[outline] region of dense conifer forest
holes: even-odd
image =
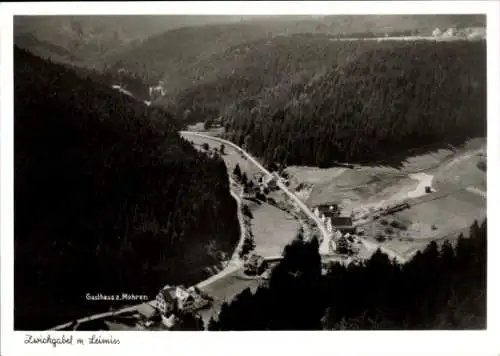
[[[15,96],[14,140],[15,180],[14,194],[15,230],[15,328],[40,329],[110,308],[107,302],[86,302],[86,293],[154,295],[164,284],[196,283],[207,276],[202,268],[219,263],[222,252],[231,253],[239,237],[236,203],[230,194],[226,166],[220,158],[210,158],[199,152],[177,134],[178,125],[172,117],[157,109],[152,109],[112,89],[66,67],[48,62],[15,47]]]
[[[328,167],[339,161],[370,163],[412,148],[438,143],[458,144],[471,137],[486,136],[486,42],[482,40],[474,41],[333,41],[322,35],[298,35],[259,40],[234,46],[197,63],[196,73],[204,79],[174,95],[168,95],[156,104],[167,107],[186,123],[205,121],[221,116],[227,131],[227,137],[239,145],[244,144],[254,154],[270,162]]]
[[[429,41],[385,44],[360,42],[348,44],[341,51],[348,50],[351,56],[313,80],[309,77],[287,85],[280,85],[269,91],[245,98],[224,112],[223,120],[229,133],[228,137],[238,144],[246,143],[250,151],[261,157],[267,162],[275,161],[293,164],[327,167],[336,161],[349,162],[367,162],[380,159],[411,148],[437,143],[460,143],[469,137],[486,136],[486,45],[484,41],[471,42],[461,41],[434,43]],[[364,46],[364,50],[352,51],[349,47]]]
[[[430,243],[425,250],[416,254],[413,259],[403,265],[389,259],[386,255],[378,251],[368,260],[360,264],[352,264],[346,267],[337,263],[331,264],[326,274],[322,275],[317,241],[308,242],[298,239],[285,248],[284,258],[273,271],[268,287],[260,287],[253,295],[248,288],[240,294],[229,304],[223,304],[219,317],[210,321],[208,330],[361,330],[482,329],[486,328],[486,246],[487,226],[485,221],[480,225],[476,222],[470,227],[470,238],[459,237],[455,246],[446,241],[440,248],[434,241]]]

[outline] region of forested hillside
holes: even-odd
[[[272,88],[261,90],[263,86],[256,71],[245,83],[247,95],[240,95],[240,101],[228,107],[219,107],[230,139],[239,144],[245,143],[252,153],[262,157],[267,162],[276,161],[294,164],[327,167],[337,161],[366,162],[380,159],[406,149],[437,142],[458,143],[469,137],[485,136],[486,126],[486,43],[482,41],[429,42],[425,41],[407,42],[356,42],[337,43],[338,59],[327,71],[307,74],[301,77],[286,76]],[[196,95],[210,98],[207,102],[213,106],[213,87],[207,86],[210,90],[203,88]],[[232,80],[232,86],[225,86],[224,93],[236,93],[243,86]],[[279,59],[268,72],[280,72]],[[214,81],[214,86],[228,81]],[[297,70],[289,70],[301,74]]]
[[[34,35],[44,44],[52,43],[46,49],[48,51],[53,44],[71,52],[73,61],[81,62],[90,67],[100,65],[102,57],[122,51],[124,47],[132,47],[140,45],[142,41],[151,36],[180,27],[201,25],[201,24],[238,21],[239,16],[219,16],[153,15],[101,15],[97,16],[83,15],[62,15],[52,16],[16,16],[14,20],[15,43],[23,48],[33,51],[35,49],[28,43],[22,40],[28,34]]]
[[[303,87],[307,81],[312,81],[311,86],[329,69],[341,66],[374,47],[370,42],[363,45],[358,42],[333,42],[326,36],[311,36],[302,34],[293,36],[280,36],[269,39],[260,39],[231,47],[224,51],[211,56],[206,61],[202,61],[192,68],[193,73],[203,73],[203,80],[174,95],[168,95],[156,103],[160,106],[165,106],[183,116],[184,120],[190,124],[224,114],[231,115],[239,115],[241,109],[243,116],[246,109],[257,111],[259,102],[265,100],[269,110],[274,110],[287,104],[291,99],[290,89],[301,90],[297,86]],[[382,48],[392,48],[394,44],[385,42],[375,46]]]
[[[167,92],[172,94],[195,85],[206,84],[213,67],[223,75],[225,68],[218,57],[232,46],[247,45],[253,50],[258,48],[249,44],[254,41],[271,39],[276,36],[288,36],[296,34],[321,34],[330,37],[369,37],[389,35],[430,35],[437,26],[444,30],[450,27],[461,28],[476,26],[485,27],[485,16],[480,15],[336,15],[332,16],[242,16],[243,21],[239,23],[224,23],[193,27],[180,28],[153,36],[139,44],[128,47],[124,50],[103,57],[103,62],[115,68],[123,67],[140,75],[147,81],[149,76],[162,77]],[[238,67],[238,63],[232,63],[232,67]],[[270,52],[273,48],[267,48]],[[259,69],[265,70],[264,66]]]
[[[102,301],[86,302],[85,293],[153,295],[165,284],[192,283],[205,278],[203,267],[219,263],[221,252],[231,253],[237,242],[239,233],[235,202],[229,192],[229,184],[224,161],[197,152],[190,144],[178,135],[176,121],[162,111],[150,109],[134,100],[65,67],[50,63],[15,47],[15,116],[14,120],[15,164],[15,327],[23,329],[44,328],[108,308],[110,303]]]
[[[261,287],[253,294],[247,289],[240,294],[229,304],[223,304],[218,320],[211,320],[209,330],[393,330],[416,330],[439,329],[443,330],[486,329],[486,245],[487,227],[485,221],[480,225],[474,222],[468,238],[459,237],[455,247],[446,241],[440,249],[434,241],[422,252],[418,252],[412,260],[403,265],[390,261],[386,255],[378,251],[366,262],[346,267],[339,264],[331,265],[326,275],[321,276],[321,261],[316,240],[307,243],[298,239],[285,249],[284,258],[272,273],[268,287]]]

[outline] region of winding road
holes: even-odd
[[[328,241],[329,234],[317,216],[293,193],[287,188],[285,184],[278,179],[277,185],[288,197],[294,201],[297,205],[309,218],[315,222],[321,232],[323,241]],[[206,139],[210,139],[224,144],[232,147],[244,156],[256,166],[265,174],[268,176],[272,176],[271,172],[270,172],[265,168],[252,156],[247,152],[240,147],[233,143],[227,140],[216,137],[203,134],[198,132],[188,131],[180,131],[180,134],[183,135],[189,136],[189,135],[202,137]]]
[[[315,214],[293,193],[280,181],[278,180],[277,185],[289,198],[293,200],[308,217],[315,222],[322,235],[322,245],[328,244],[330,234],[327,231],[323,224]],[[259,163],[254,157],[237,145],[227,140],[216,137],[203,134],[203,133],[191,131],[180,131],[180,134],[186,136],[196,136],[219,142],[232,147],[242,154],[265,174],[271,176],[272,174]],[[361,240],[366,248],[370,250],[376,250],[378,248],[392,259],[396,259],[399,263],[404,263],[408,260],[403,256],[385,247],[360,237]],[[320,251],[324,251],[328,247],[320,246]]]
[[[231,194],[237,203],[237,211],[240,228],[240,238],[237,246],[234,251],[232,256],[227,265],[220,272],[197,284],[196,286],[201,289],[214,282],[230,274],[243,267],[243,261],[239,258],[239,253],[242,247],[244,239],[246,235],[246,227],[244,223],[244,218],[242,213],[241,202],[241,197],[232,190],[231,189]],[[229,178],[231,183],[233,183],[233,179]]]
[[[239,251],[242,245],[246,232],[241,207],[241,197],[231,189],[230,193],[237,202],[238,208],[238,219],[240,223],[240,240],[229,262],[222,271],[197,284],[197,288],[202,288],[234,272],[242,267],[243,263],[239,257]],[[321,233],[322,245],[327,245],[330,238],[330,235],[321,221],[294,193],[290,191],[282,181],[278,180],[277,185],[315,224]],[[98,314],[93,315],[53,327],[48,330],[60,330],[86,322],[135,311],[141,305],[148,304],[154,307],[156,302],[153,300],[146,303],[141,303],[115,311]],[[266,175],[271,178],[272,174],[265,168],[252,156],[240,147],[230,141],[198,132],[188,131],[179,131],[180,134],[186,136],[197,136],[212,140],[230,146],[243,155]],[[402,263],[406,262],[405,258],[391,250],[361,238],[365,246],[370,249],[374,249],[378,248],[390,257],[396,259]],[[116,85],[112,87],[124,94],[135,98],[131,93]],[[232,186],[233,179],[229,178]],[[149,101],[144,104],[149,105]]]

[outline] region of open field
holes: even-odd
[[[455,188],[448,193],[430,197],[427,201],[424,197],[414,200],[415,204],[408,209],[382,217],[363,226],[367,238],[372,240],[384,238],[382,245],[404,256],[408,256],[427,245],[432,240],[454,240],[462,232],[466,237],[469,226],[476,220],[480,221],[486,217],[486,200],[478,194],[471,193],[465,189],[459,189]]]
[[[478,162],[483,159],[486,160],[485,149],[479,148],[456,158],[441,167],[438,168],[435,174],[433,183],[436,189],[439,189],[443,185],[452,183],[475,187],[486,192],[486,174],[477,167]]]
[[[439,247],[443,242],[447,240],[453,244],[455,243],[459,235],[462,234],[466,238],[469,234],[469,227],[464,227],[466,228],[455,229],[451,231],[447,234],[443,234],[436,238],[423,238],[419,239],[405,238],[397,238],[393,237],[388,239],[383,242],[376,242],[381,246],[385,247],[399,254],[407,259],[411,258],[417,251],[422,250],[432,241],[436,241]],[[367,239],[374,242],[377,241],[371,237]]]
[[[291,166],[287,168],[287,172],[293,177],[291,184],[297,184],[301,182],[306,182],[310,184],[319,184],[324,183],[336,178],[348,169],[341,167],[336,167],[323,169],[315,167],[295,166]]]
[[[410,177],[409,174],[433,168],[452,154],[451,150],[441,150],[427,154],[407,159],[400,169],[384,166],[358,166],[353,169],[340,168],[320,169],[310,169],[306,167],[290,167],[288,170],[296,187],[301,183],[311,187],[307,201],[308,205],[314,205],[330,203],[344,203],[346,209],[351,210],[362,204],[375,205],[381,202],[399,199],[417,188],[420,180],[418,176]]]
[[[404,159],[399,167],[393,164],[387,166],[382,162],[368,166],[356,166],[352,169],[346,168],[319,169],[308,167],[289,167],[288,171],[291,177],[292,187],[299,190],[299,196],[310,206],[329,203],[338,204],[344,213],[354,212],[356,219],[377,208],[409,199],[411,208],[362,225],[367,239],[374,242],[379,237],[377,243],[405,257],[409,257],[418,250],[425,247],[431,240],[455,239],[462,232],[466,232],[472,221],[483,219],[486,215],[486,173],[477,166],[480,160],[486,161],[486,139],[479,138],[471,140],[461,147],[438,147],[426,153],[416,149],[415,155]],[[427,194],[424,188],[428,186],[436,193]],[[397,220],[396,227],[391,225],[393,220]],[[387,240],[381,242],[381,235]],[[401,229],[397,223],[406,227]]]
[[[253,216],[251,229],[253,233],[256,246],[255,252],[265,257],[281,255],[283,248],[291,242],[295,237],[299,228],[299,222],[293,216],[278,208],[267,203],[258,204],[251,201],[244,200],[244,204],[248,204]]]
[[[450,183],[475,186],[482,190],[486,189],[486,174],[477,168],[478,152],[484,151],[485,139],[475,139],[470,141],[458,150],[453,147],[437,147],[431,151],[424,153],[423,149],[415,150],[414,155],[405,159],[399,167],[385,165],[381,162],[367,166],[357,166],[353,169],[341,168],[317,169],[319,168],[293,166],[287,169],[291,177],[291,181],[294,189],[306,187],[299,195],[310,205],[333,203],[341,204],[346,211],[351,211],[359,207],[383,204],[422,194],[422,190],[428,185],[438,189],[444,184]]]
[[[428,202],[416,205],[395,215],[400,218],[411,221],[412,225],[408,229],[411,238],[438,238],[444,234],[446,235],[455,230],[465,228],[471,225],[474,220],[479,220],[485,217],[486,213],[486,200],[475,194],[465,190],[461,190],[453,194]]]

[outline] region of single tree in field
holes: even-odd
[[[208,143],[203,143],[202,147],[203,147],[204,150],[208,151],[209,150],[209,146]]]
[[[237,178],[241,179],[242,175],[242,174],[239,164],[236,164],[235,169],[234,167],[233,173]]]
[[[225,146],[226,145],[222,144],[220,146],[220,151],[221,155],[224,155],[225,153]]]

